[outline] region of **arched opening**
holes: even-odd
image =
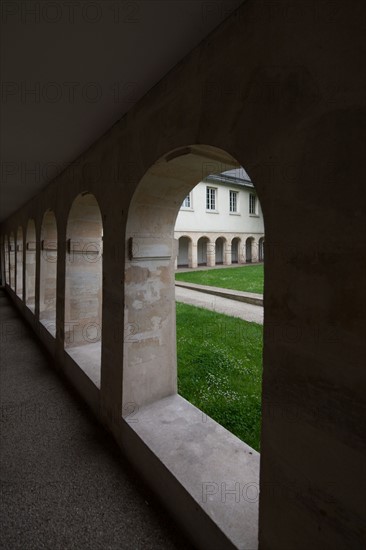
[[[68,353],[99,389],[100,388],[102,311],[102,246],[103,230],[102,217],[96,198],[91,193],[83,193],[74,200],[69,215],[67,225],[67,247],[65,293],[65,348]]]
[[[198,182],[210,175],[239,167],[237,162],[225,152],[209,146],[191,146],[169,154],[155,163],[142,178],[130,204],[126,233],[125,306],[125,331],[126,337],[124,343],[123,404],[134,403],[136,407],[147,405],[168,396],[177,397],[176,312],[174,278],[175,253],[174,248],[174,230],[176,218],[183,200]],[[205,235],[197,241],[198,265],[209,265],[215,249],[207,251],[209,240]],[[205,339],[205,352],[209,349],[210,340],[201,324],[194,329]],[[261,368],[261,328],[258,324],[259,359]],[[261,370],[256,375],[255,383],[260,386]],[[222,261],[224,263],[224,242],[221,236]],[[225,397],[221,396],[221,407],[225,406]],[[221,367],[226,363],[221,360],[222,356],[219,352]],[[255,409],[260,411],[260,398]],[[201,370],[207,369],[210,365],[205,363]],[[244,341],[241,335],[235,340]],[[258,425],[258,414],[254,421]]]
[[[197,265],[200,266],[207,266],[208,249],[209,245],[209,239],[206,237],[202,237],[198,239],[197,246]]]
[[[225,244],[225,240],[221,237],[220,237],[216,239],[215,244],[215,265],[222,265],[224,264]]]
[[[261,262],[265,261],[264,260],[264,237],[263,237],[259,239],[258,250],[258,260]]]
[[[246,263],[252,263],[253,259],[253,241],[254,241],[253,237],[249,237],[246,239],[245,250],[245,255]]]
[[[238,264],[239,262],[239,255],[240,239],[236,237],[232,239],[231,248],[231,263],[234,264]]]
[[[26,236],[26,258],[25,281],[25,302],[27,307],[34,313],[35,311],[35,299],[36,265],[36,232],[35,223],[33,219],[28,221]]]
[[[177,267],[191,267],[192,263],[192,241],[189,237],[183,236],[178,239],[178,250]]]
[[[124,310],[124,351],[122,381],[122,416],[128,424],[133,411],[143,416],[130,426],[158,458],[194,498],[200,498],[196,487],[202,488],[202,480],[208,479],[218,486],[226,479],[241,479],[243,459],[248,467],[244,477],[259,487],[259,443],[261,416],[262,345],[262,326],[226,315],[218,316],[215,311],[175,302],[175,278],[176,244],[174,240],[175,223],[182,201],[196,184],[212,174],[239,168],[234,159],[223,151],[207,146],[192,146],[169,153],[155,163],[145,174],[140,181],[130,203],[126,231],[126,247]],[[258,500],[249,504],[243,500],[230,507],[230,526],[227,521],[227,509],[221,500],[199,503],[230,536],[245,517],[246,524],[253,526],[255,541],[258,518]],[[215,244],[213,240],[205,258],[211,268],[214,264]],[[209,300],[215,303],[217,297],[210,295]],[[182,327],[189,329],[183,335]],[[235,434],[240,430],[240,440]],[[212,274],[219,270],[207,270]]]
[[[9,279],[10,283],[10,287],[15,291],[15,244],[14,233],[10,233],[9,244],[9,263],[10,275]]]
[[[23,230],[21,226],[19,226],[17,231],[16,248],[16,294],[23,300],[23,246],[24,248],[23,239]]]
[[[5,235],[4,242],[4,269],[5,283],[9,285],[9,244],[8,237],[9,236]]]
[[[56,292],[57,274],[57,227],[55,215],[52,211],[47,211],[44,215],[41,230],[41,247],[40,270],[40,292],[39,315],[40,321],[54,337],[56,334],[56,300],[57,296]]]

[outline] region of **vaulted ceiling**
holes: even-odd
[[[197,0],[127,1],[122,0],[64,1],[47,2],[15,0],[1,4],[1,190],[0,220],[3,220],[38,192],[122,116],[173,67],[244,1],[232,0],[210,2]]]

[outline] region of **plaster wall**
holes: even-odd
[[[255,189],[249,190],[234,185],[230,186],[221,185],[216,183],[201,182],[191,191],[191,208],[180,207],[175,226],[175,231],[182,233],[186,231],[195,232],[213,232],[218,233],[222,232],[263,234],[264,230],[263,213],[258,200],[258,211],[256,215],[249,215],[249,193],[256,195]],[[216,188],[216,210],[212,211],[206,210],[206,188],[207,186]],[[233,190],[238,192],[238,211],[234,214],[229,211],[229,190]],[[215,168],[213,164],[212,169]]]

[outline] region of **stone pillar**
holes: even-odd
[[[10,284],[11,288],[15,291],[15,275],[16,271],[15,260],[15,247],[14,238],[10,243]]]
[[[17,238],[16,253],[16,292],[18,296],[22,299],[23,299],[23,242],[19,243]]]
[[[207,244],[207,266],[210,267],[214,267],[215,265],[216,258],[215,247],[215,242],[209,241]]]
[[[192,268],[197,268],[198,264],[197,246],[197,242],[195,242],[191,241],[190,247],[189,258],[189,267]]]
[[[36,281],[36,243],[35,239],[30,239],[32,240],[27,240],[26,251],[26,305],[35,313],[35,303]]]
[[[227,242],[224,242],[224,254],[223,261],[224,265],[230,265],[232,264],[231,251],[232,253],[231,247],[231,243]]]
[[[242,239],[241,238],[238,247],[238,264],[245,264],[246,260],[245,251],[245,238]]]
[[[259,244],[258,240],[253,239],[252,244],[252,263],[254,263],[258,262],[259,252]]]

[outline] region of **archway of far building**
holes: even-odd
[[[134,403],[137,408],[177,393],[176,314],[174,279],[175,252],[174,237],[174,229],[177,215],[183,200],[197,183],[208,176],[239,167],[238,163],[226,152],[210,146],[196,145],[169,153],[159,160],[149,169],[140,182],[130,204],[126,233],[126,248],[127,252],[125,272],[125,334],[130,334],[124,343],[123,404]],[[209,264],[208,256],[214,260],[215,243],[210,243],[208,237],[201,237],[197,242],[199,264]]]
[[[13,231],[10,235],[9,240],[9,265],[10,275],[9,279],[10,283],[10,286],[13,291],[15,291],[15,240]]]
[[[178,247],[177,266],[178,268],[183,267],[192,267],[192,238],[185,236],[181,236],[178,240]]]
[[[206,266],[210,265],[210,260],[212,260],[213,255],[211,254],[211,250],[212,246],[208,237],[204,236],[198,239],[197,244],[197,266]]]
[[[19,226],[17,231],[16,246],[16,292],[17,296],[23,300],[23,252],[24,248],[23,239],[23,230],[21,226]]]
[[[231,244],[231,263],[234,264],[238,264],[240,260],[239,257],[241,239],[237,237],[236,237],[232,239]]]
[[[67,241],[66,264],[65,295],[65,350],[99,389],[100,388],[101,370],[102,296],[102,250],[103,228],[101,212],[96,198],[90,192],[84,192],[76,197],[71,207],[67,223]]]
[[[227,249],[227,243],[226,239],[222,237],[218,237],[215,242],[215,265],[226,265],[231,262],[228,262],[226,257]]]
[[[48,210],[43,217],[41,229],[41,244],[40,267],[40,277],[39,320],[54,337],[56,334],[56,307],[57,295],[56,291],[57,275],[57,227],[55,215],[52,211]]]
[[[35,300],[36,278],[36,229],[34,220],[30,219],[27,224],[26,237],[26,255],[25,278],[25,305],[35,314]]]
[[[255,261],[257,261],[257,259],[254,248],[254,238],[252,237],[248,237],[245,242],[245,259],[246,263],[251,263]]]

